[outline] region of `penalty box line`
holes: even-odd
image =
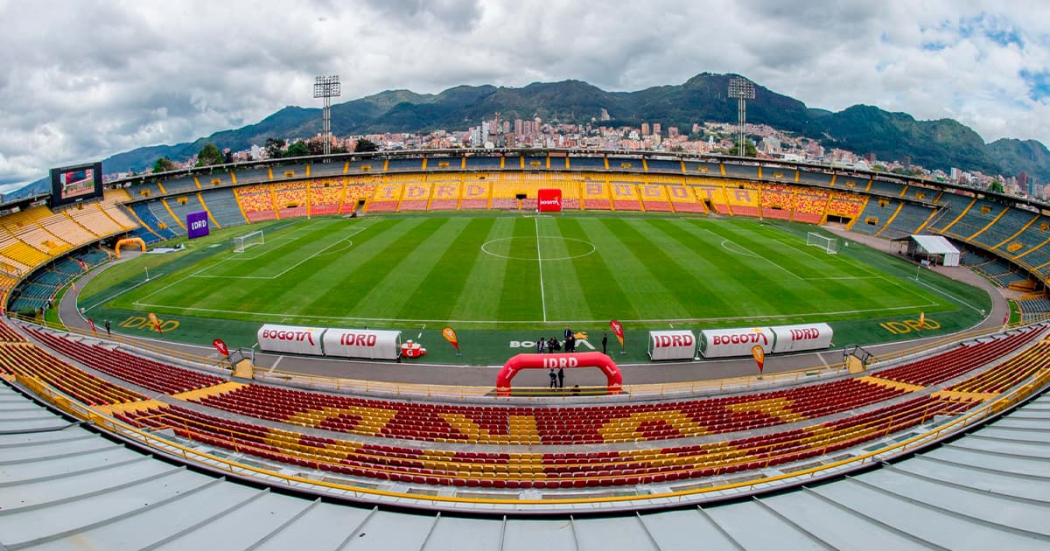
[[[198,272],[188,277],[201,278],[228,279],[270,280],[277,279],[306,262],[324,253],[336,245],[342,244],[349,239],[368,228],[364,227],[334,242],[322,249],[308,256],[277,274],[270,276],[240,276],[218,275],[201,275],[202,272]],[[205,267],[205,270],[210,269],[218,264]]]
[[[247,279],[274,279],[280,276],[302,263],[320,254],[329,248],[344,241],[368,228],[366,226],[336,242],[306,258],[274,277],[263,277],[211,276],[205,276],[199,275],[211,268],[215,265],[210,265],[176,280],[145,296],[140,300],[132,303],[137,306],[155,306],[157,305],[147,304],[143,302],[155,295],[187,280],[193,278],[215,278],[230,279],[234,278]]]

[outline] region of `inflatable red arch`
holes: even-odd
[[[511,381],[518,372],[525,369],[537,369],[597,367],[607,376],[608,394],[620,394],[622,387],[622,375],[615,363],[609,356],[598,352],[587,352],[583,353],[547,354],[518,354],[507,361],[499,373],[496,380],[497,396],[511,396]]]

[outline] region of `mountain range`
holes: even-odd
[[[419,94],[406,90],[392,90],[335,105],[331,109],[331,127],[334,135],[357,135],[370,133],[427,131],[437,129],[463,130],[499,113],[505,119],[541,117],[545,122],[582,123],[598,118],[604,109],[612,119],[605,126],[638,125],[644,121],[662,123],[663,127],[690,128],[695,121],[736,122],[736,102],[727,98],[728,81],[737,75],[701,73],[680,85],[659,86],[633,92],[607,92],[585,82],[574,80],[550,83],[535,83],[519,88],[490,86],[457,86],[436,94]],[[861,155],[874,153],[878,159],[901,160],[909,156],[914,164],[946,171],[952,167],[1010,176],[1025,172],[1040,182],[1050,181],[1050,152],[1044,144],[1034,140],[1001,139],[988,144],[972,129],[952,119],[920,121],[905,113],[888,112],[874,106],[856,105],[838,112],[812,108],[797,100],[755,84],[755,99],[748,103],[748,123],[763,124],[818,140],[826,147],[838,147]],[[321,132],[320,109],[288,106],[252,125],[215,133],[192,142],[144,147],[113,156],[103,161],[104,173],[142,171],[152,166],[160,156],[180,161],[190,158],[208,142],[237,151],[263,144],[268,137],[309,137]],[[27,196],[48,189],[45,178],[7,196]]]

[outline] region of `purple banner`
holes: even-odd
[[[206,211],[199,211],[197,212],[192,212],[187,214],[186,219],[186,225],[188,229],[188,237],[192,239],[209,235],[209,230],[208,215]]]

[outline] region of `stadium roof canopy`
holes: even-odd
[[[421,511],[417,514],[372,507],[357,507],[245,485],[145,455],[58,416],[0,382],[0,548],[19,549],[157,549],[380,549],[621,550],[705,548],[766,549],[827,548],[876,549],[982,548],[1045,549],[1050,545],[1050,525],[1046,522],[1050,501],[1050,398],[1044,394],[986,427],[904,460],[878,465],[869,472],[759,497],[744,496],[735,502],[672,510],[593,518],[474,518]]]

